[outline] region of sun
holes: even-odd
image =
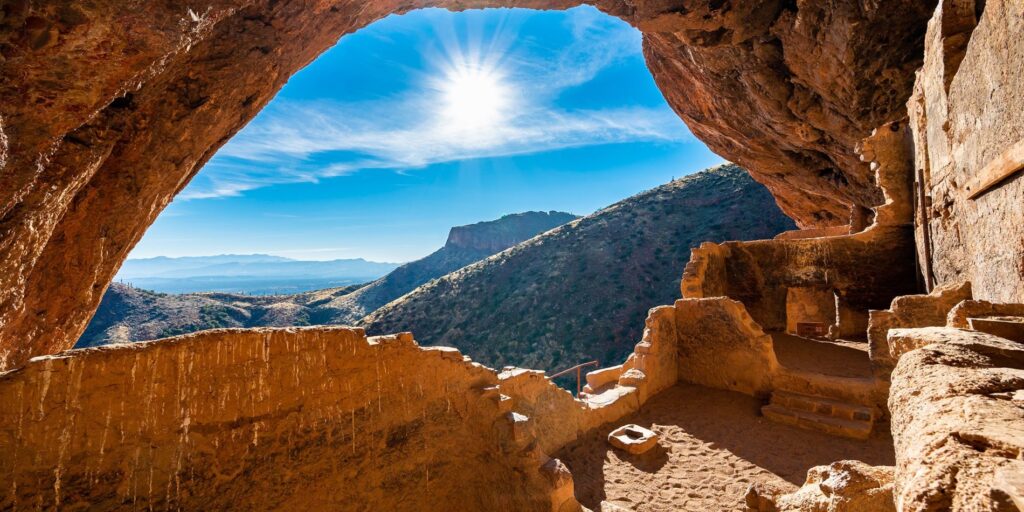
[[[510,99],[510,91],[501,74],[495,67],[462,65],[449,70],[441,83],[442,101],[442,120],[446,128],[462,132],[498,127],[508,114]]]

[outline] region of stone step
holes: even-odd
[[[873,425],[872,421],[851,420],[800,410],[796,410],[777,405],[769,404],[761,408],[762,414],[770,420],[802,428],[820,431],[828,434],[857,439],[866,439],[870,436]]]
[[[871,407],[846,402],[839,400],[783,390],[775,390],[771,396],[770,404],[790,409],[818,414],[848,420],[873,422],[877,419],[875,410]]]

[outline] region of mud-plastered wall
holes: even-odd
[[[342,328],[219,330],[154,342],[83,350],[35,359],[23,368],[0,376],[0,510],[54,509],[301,510],[431,510],[439,503],[457,503],[465,510],[537,510],[551,507],[539,469],[544,461],[513,443],[512,424],[492,388],[499,382],[493,371],[465,360],[455,349],[419,348],[408,334],[366,339],[361,330]]]

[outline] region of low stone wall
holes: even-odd
[[[574,398],[537,370],[509,369],[499,374],[446,347],[418,347],[410,333],[366,338],[361,329],[316,327],[214,330],[151,342],[84,349],[36,359],[22,368],[0,376],[0,510],[77,507],[103,509],[126,507],[201,510],[295,509],[427,510],[439,503],[458,503],[467,510],[578,510],[566,467],[546,455],[596,428],[636,412],[646,400],[677,380],[676,309],[667,305],[652,310],[635,352],[613,372],[616,379],[600,393]]]
[[[503,406],[496,388],[500,381],[493,371],[465,359],[455,349],[419,348],[408,334],[367,339],[360,330],[343,328],[220,330],[153,342],[73,351],[32,360],[27,366],[0,376],[0,510],[43,509],[88,509],[287,510],[428,510],[440,503],[456,503],[468,510],[550,510],[552,496],[564,491],[566,479],[517,429],[517,421]]]
[[[896,456],[896,501],[900,511],[942,510],[965,511],[988,510],[1015,510],[1024,505],[1024,403],[1024,346],[988,334],[945,327],[928,327],[916,329],[893,329],[888,336],[895,353],[902,354],[893,372],[889,404]]]

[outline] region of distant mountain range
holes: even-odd
[[[455,346],[478,361],[498,368],[507,364],[553,370],[595,358],[605,364],[623,360],[640,337],[648,308],[673,302],[679,295],[679,280],[692,248],[705,241],[766,239],[796,226],[778,208],[769,192],[742,169],[730,164],[699,172],[632,197],[583,218],[555,212],[510,215],[494,221],[453,228],[444,247],[424,259],[401,266],[370,284],[267,297],[212,293],[177,295],[151,292],[117,284],[111,286],[78,346],[156,338],[216,327],[235,327],[340,324],[362,325],[371,334],[412,330],[420,344]]]
[[[292,293],[362,283],[378,278],[395,269],[400,264],[373,262],[360,259],[342,259],[326,261],[306,261],[261,254],[247,255],[224,255],[170,258],[166,257],[127,260],[114,279],[134,286],[165,293],[184,293],[206,291],[259,294],[273,294]]]
[[[496,220],[452,228],[447,242],[442,248],[423,259],[408,263],[369,283],[285,295],[257,296],[228,293],[193,293],[181,294],[159,293],[140,288],[138,283],[160,281],[197,286],[219,282],[238,284],[264,282],[282,284],[273,277],[293,275],[289,283],[298,283],[296,269],[310,269],[321,272],[320,276],[307,279],[312,283],[336,269],[349,274],[383,265],[359,260],[338,260],[331,262],[306,262],[265,255],[224,255],[220,256],[129,260],[122,269],[122,275],[184,276],[175,278],[125,278],[134,285],[114,282],[108,289],[96,313],[77,346],[152,339],[212,328],[355,323],[366,314],[431,280],[480,260],[577,217],[564,212],[527,212],[509,215]],[[221,275],[202,276],[215,271]]]

